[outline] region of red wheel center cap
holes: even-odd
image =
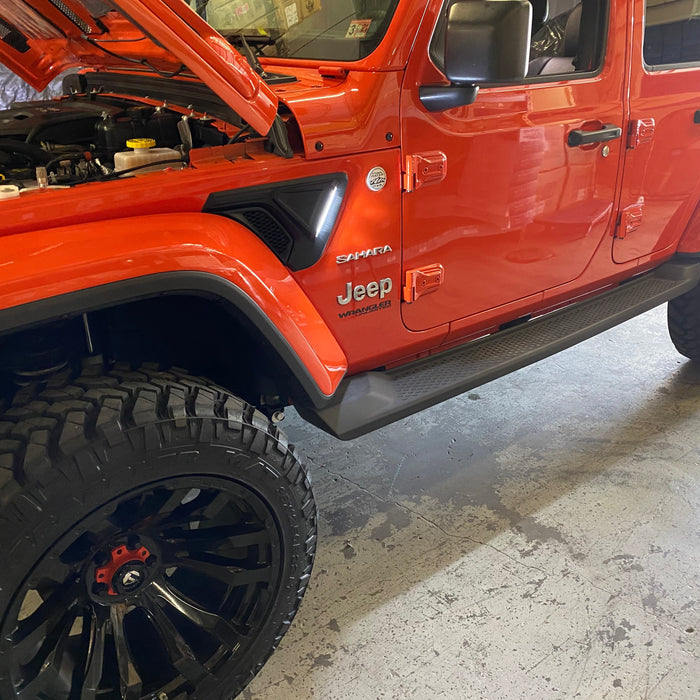
[[[110,552],[110,561],[103,566],[99,567],[95,570],[95,579],[96,583],[108,585],[107,593],[114,596],[133,592],[139,588],[147,578],[147,570],[145,562],[150,556],[149,550],[143,546],[132,550],[125,545],[120,545]]]

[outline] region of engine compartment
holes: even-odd
[[[87,93],[43,101],[18,103],[0,113],[0,177],[6,185],[13,185],[21,189],[36,187],[46,172],[44,186],[67,186],[120,176],[114,172],[114,154],[127,150],[126,141],[137,138],[153,139],[159,148],[176,149],[185,164],[190,148],[225,145],[230,140],[211,117],[170,108],[166,102],[153,104],[109,94]]]

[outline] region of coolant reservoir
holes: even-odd
[[[19,187],[12,185],[0,185],[0,200],[19,198],[20,194]]]
[[[147,138],[136,138],[126,141],[126,147],[134,150],[118,152],[114,155],[115,172],[119,172],[139,168],[127,174],[138,175],[170,168],[180,169],[181,165],[176,162],[162,162],[164,161],[179,161],[182,157],[179,151],[168,148],[156,148],[156,140]]]

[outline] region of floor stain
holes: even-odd
[[[376,540],[382,541],[388,538],[397,531],[409,526],[412,521],[411,515],[405,509],[394,507],[386,513],[386,518],[384,522],[371,530],[371,537]]]
[[[340,627],[336,619],[332,618],[329,622],[327,626],[328,628],[329,629],[335,632],[340,632]]]

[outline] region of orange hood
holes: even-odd
[[[268,132],[277,112],[277,98],[238,52],[182,0],[0,0],[0,61],[39,91],[66,69],[80,67],[98,70],[125,70],[164,74],[194,74],[215,92],[243,119],[262,135]]]

